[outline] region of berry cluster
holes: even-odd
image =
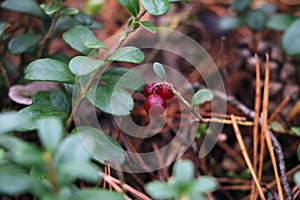
[[[167,86],[158,84],[156,83],[148,83],[144,88],[144,96],[147,98],[144,105],[144,108],[148,115],[157,116],[163,114],[167,106],[166,99],[171,99],[174,95],[173,93]],[[150,111],[151,109],[151,113]]]

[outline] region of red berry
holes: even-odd
[[[166,86],[165,85],[162,85],[158,86],[158,87],[156,91],[156,95],[157,94],[163,98],[166,99],[171,99],[174,95],[172,91]]]
[[[144,96],[147,97],[153,94],[154,91],[153,91],[155,83],[147,83],[145,87],[144,88]]]
[[[144,108],[148,115],[150,114],[152,116],[158,116],[163,114],[166,108],[167,104],[165,100],[161,97],[159,95],[153,94],[149,96],[148,96],[145,102],[144,107]]]

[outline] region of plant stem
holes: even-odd
[[[207,123],[207,120],[203,118],[200,114],[195,111],[193,106],[186,100],[183,97],[174,87],[173,85],[167,82],[162,82],[164,83],[159,83],[156,85],[164,85],[168,87],[178,99],[181,103],[185,105],[197,118],[200,122],[204,122]]]
[[[79,99],[76,103],[72,111],[65,124],[65,132],[67,132],[71,125],[73,120],[73,116],[75,115],[78,110],[80,105],[85,98],[86,94],[86,93],[91,87],[94,82],[97,78],[102,68],[100,68],[93,73],[91,77],[88,81],[84,88],[81,90]],[[108,58],[117,50],[123,45],[125,41],[128,37],[128,35],[136,30],[133,26],[132,24],[131,26],[126,29],[124,35],[125,33],[125,36],[119,40],[119,41],[114,49],[103,58],[105,59],[103,59],[106,63],[104,66],[104,67],[108,65],[109,63]],[[145,10],[139,14],[136,18],[135,20],[136,22],[138,21],[145,15],[146,11]]]

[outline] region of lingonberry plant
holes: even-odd
[[[172,1],[164,0],[117,0],[131,15],[117,44],[113,48],[108,47],[93,34],[92,30],[102,27],[89,16],[74,8],[65,7],[63,0],[53,0],[46,4],[39,5],[35,0],[6,0],[1,3],[1,9],[18,12],[39,24],[42,28],[29,26],[9,34],[9,22],[0,22],[0,39],[8,45],[2,49],[1,55],[5,55],[8,48],[9,53],[22,57],[22,69],[26,64],[25,71],[20,73],[27,83],[31,81],[36,84],[23,87],[10,87],[10,99],[27,105],[17,112],[8,112],[0,114],[0,174],[1,180],[0,193],[7,195],[12,195],[25,193],[43,199],[125,199],[125,195],[93,187],[82,189],[76,184],[76,180],[81,180],[91,184],[95,184],[100,181],[100,167],[92,160],[104,165],[108,163],[116,162],[121,165],[126,159],[124,151],[121,145],[102,131],[89,126],[73,126],[73,119],[83,101],[86,100],[100,111],[115,116],[125,116],[130,114],[134,107],[134,101],[127,89],[143,92],[147,98],[145,105],[146,112],[151,114],[154,106],[154,115],[161,115],[167,107],[165,99],[169,99],[175,96],[194,112],[192,108],[212,99],[212,94],[207,90],[200,90],[193,97],[191,103],[187,102],[174,87],[172,83],[166,82],[166,74],[162,65],[154,62],[154,70],[162,83],[146,84],[144,78],[137,72],[122,67],[108,68],[110,62],[126,62],[136,64],[142,63],[145,58],[143,51],[133,46],[124,46],[125,41],[131,33],[142,27],[151,32],[156,32],[155,25],[149,21],[143,21],[142,17],[147,13],[157,16],[165,14],[168,10]],[[49,48],[54,38],[59,38],[61,34],[66,45],[77,51],[77,56],[73,57],[57,52],[50,54]],[[37,144],[27,142],[14,135],[16,132],[20,133],[31,132],[36,133],[38,137]],[[75,89],[78,96],[76,103],[70,101],[76,78],[84,78],[84,85]],[[83,146],[84,141],[93,146],[97,146],[97,160]],[[3,73],[7,88],[11,86],[7,76]],[[42,89],[41,82],[50,84]],[[31,59],[31,63],[26,63],[25,57]],[[139,85],[146,85],[144,89]],[[194,113],[201,119],[201,115]],[[121,79],[126,74],[127,78]],[[95,85],[95,80],[100,83]],[[79,134],[84,137],[79,138]]]

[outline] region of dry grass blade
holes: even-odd
[[[275,155],[274,153],[272,144],[268,130],[268,109],[269,89],[269,81],[270,75],[269,62],[269,56],[270,55],[266,54],[266,67],[265,72],[264,91],[263,98],[262,117],[262,134],[264,134],[266,141],[268,149],[271,159],[277,185],[279,199],[283,199],[283,191],[281,186],[280,179],[278,172],[277,164]]]
[[[256,64],[256,82],[255,101],[255,114],[254,118],[253,137],[253,166],[255,174],[257,171],[257,164],[258,158],[257,160],[258,150],[258,138],[259,124],[260,106],[261,102],[260,97],[261,99],[260,81],[260,68],[258,59],[257,54],[255,54]],[[257,195],[258,195],[257,191],[255,187],[255,183],[253,181],[251,195],[251,199],[257,199]]]
[[[300,99],[292,109],[287,118],[288,122],[289,122],[295,118],[295,117],[298,113],[300,109]]]
[[[231,115],[232,124],[234,129],[235,134],[240,148],[245,161],[256,185],[259,195],[262,200],[266,200],[264,194],[257,177],[252,164],[248,155],[244,142],[242,137],[236,120],[234,116],[235,115]]]
[[[273,121],[278,115],[286,106],[289,102],[290,100],[290,96],[286,96],[280,103],[277,107],[273,112],[271,116],[269,117],[268,121],[269,123]]]

